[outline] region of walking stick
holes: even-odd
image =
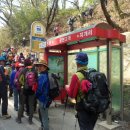
[[[67,106],[68,98],[68,94],[66,95],[65,106],[63,116],[63,120],[61,130],[62,130],[62,129],[64,125],[64,119]]]

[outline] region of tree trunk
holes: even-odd
[[[101,4],[101,7],[105,17],[108,23],[109,24],[114,28],[119,29],[117,30],[123,31],[123,30],[120,26],[119,28],[119,24],[118,26],[113,20],[112,22],[111,17],[108,12],[106,8],[104,0],[100,0]]]
[[[46,29],[46,33],[48,33],[50,27],[54,20],[54,19],[56,16],[58,9],[58,1],[60,0],[54,0],[52,4],[52,6],[49,10],[47,7],[48,12],[47,10],[48,13],[47,18]]]

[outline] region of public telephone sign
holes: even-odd
[[[45,34],[46,30],[45,27],[43,25],[40,21],[36,21],[32,23],[31,28],[31,32],[30,41],[31,51],[36,52],[43,52],[43,50],[46,46],[46,41],[45,36],[46,32]]]

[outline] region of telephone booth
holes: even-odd
[[[66,84],[69,84],[72,74],[76,72],[75,56],[77,52],[78,52],[82,51],[87,53],[89,58],[89,62],[88,67],[97,69],[98,70],[106,74],[110,91],[111,91],[111,103],[107,113],[107,120],[110,125],[111,121],[111,116],[115,114],[118,114],[123,120],[123,55],[123,43],[125,43],[125,36],[121,34],[115,29],[114,29],[109,25],[106,23],[98,23],[100,24],[91,25],[91,26],[75,30],[75,31],[63,34],[56,37],[51,38],[47,40],[47,45],[45,49],[44,57],[48,62],[48,64],[50,68],[50,72],[52,72],[59,75],[61,79],[60,82],[60,87],[61,93],[59,97],[57,99],[61,100],[63,102],[66,95],[65,89],[64,89]]]

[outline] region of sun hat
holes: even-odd
[[[87,65],[88,63],[88,58],[87,54],[83,52],[78,52],[80,53],[77,53],[76,58],[75,60],[77,61],[75,62],[81,65]]]
[[[44,60],[40,60],[39,62],[35,62],[34,65],[41,65],[46,66],[49,71],[49,68],[46,61]]]

